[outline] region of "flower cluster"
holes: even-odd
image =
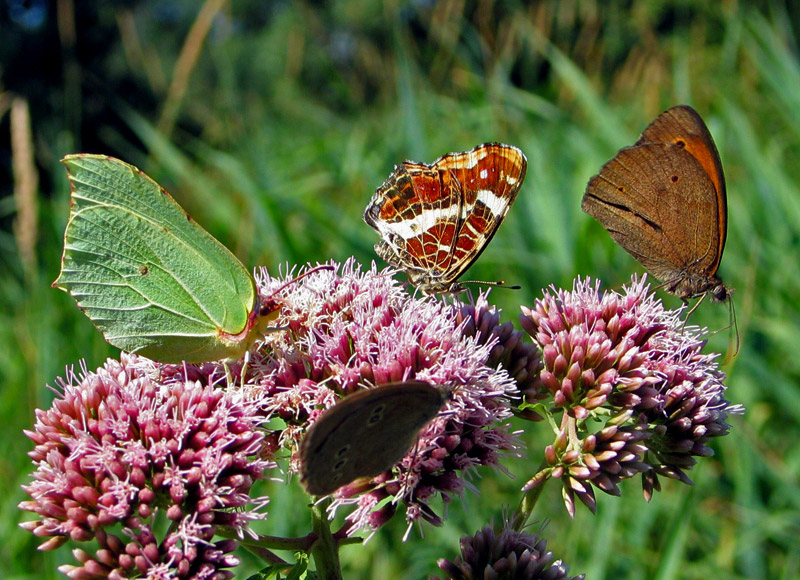
[[[498,533],[488,525],[471,536],[465,536],[460,539],[461,553],[454,562],[442,558],[437,564],[445,573],[446,580],[482,580],[488,578],[511,578],[521,580],[582,580],[584,575],[568,578],[568,567],[560,561],[553,561],[553,553],[546,550],[546,540],[536,535],[514,529],[507,523]]]
[[[596,505],[592,486],[610,494],[619,495],[618,482],[642,472],[647,499],[658,486],[658,474],[690,483],[685,473],[696,461],[694,457],[711,455],[707,441],[728,432],[727,416],[743,411],[724,399],[723,373],[719,370],[714,355],[702,354],[704,331],[685,326],[677,311],[666,311],[643,280],[634,280],[622,293],[599,291],[599,284],[577,280],[572,291],[547,291],[531,310],[524,308],[519,322],[542,348],[544,367],[540,376],[557,409],[564,414],[554,442],[545,451],[547,466],[525,485],[528,490],[552,477],[562,477],[567,508],[573,514],[575,496],[593,510]]]
[[[37,466],[33,482],[23,488],[33,499],[21,503],[19,508],[36,513],[40,518],[22,525],[38,536],[49,539],[39,549],[52,550],[70,539],[83,542],[94,538],[100,547],[93,554],[80,548],[74,552],[80,566],[62,566],[60,570],[73,579],[126,578],[135,576],[183,578],[230,578],[238,559],[232,555],[238,542],[231,540],[213,541],[220,525],[242,534],[252,520],[264,517],[258,510],[266,503],[266,498],[250,498],[251,485],[273,464],[257,457],[263,440],[257,406],[216,388],[174,375],[168,382],[157,376],[160,367],[148,360],[124,353],[119,361],[110,360],[95,373],[83,372],[81,378],[71,375],[61,384],[60,395],[48,411],[38,410],[34,430],[25,433],[36,445],[30,455]],[[156,519],[170,521],[169,530],[163,535]]]
[[[33,498],[19,505],[39,518],[22,526],[46,540],[41,549],[54,549],[70,539],[81,543],[94,539],[98,549],[73,551],[79,565],[60,568],[72,578],[205,577],[221,580],[232,577],[237,541],[215,537],[249,533],[249,522],[262,517],[266,498],[250,498],[252,483],[273,467],[272,457],[291,455],[290,472],[300,472],[299,444],[317,417],[350,393],[390,383],[421,379],[450,393],[444,408],[418,435],[416,443],[394,467],[375,477],[357,479],[334,491],[330,511],[354,505],[337,537],[383,526],[403,503],[407,521],[442,522],[433,500],[450,501],[471,487],[465,476],[482,465],[502,470],[501,458],[521,453],[508,421],[513,411],[531,420],[548,419],[556,435],[544,451],[545,465],[523,488],[527,492],[552,478],[561,478],[567,509],[574,514],[575,498],[595,510],[594,488],[618,496],[620,481],[641,473],[646,499],[659,489],[659,475],[686,482],[697,457],[712,455],[709,441],[728,432],[727,416],[743,410],[725,400],[723,378],[713,355],[703,354],[704,332],[681,321],[679,311],[666,311],[643,280],[634,282],[621,293],[605,292],[588,280],[575,282],[572,291],[550,290],[519,318],[525,332],[515,330],[481,294],[473,303],[410,296],[387,271],[363,270],[353,261],[331,265],[292,283],[290,277],[271,277],[263,270],[257,280],[263,304],[278,315],[273,328],[243,364],[165,365],[127,354],[92,373],[68,376],[50,410],[37,412],[35,428],[26,434],[35,442],[33,482],[23,488]],[[544,539],[506,527],[497,533],[488,527],[461,541],[462,554],[453,562],[439,561],[448,578],[506,577],[565,580],[569,571],[546,550]],[[222,389],[216,385],[225,376],[245,378],[240,389]]]
[[[343,396],[365,387],[415,379],[454,388],[444,411],[421,431],[417,443],[391,471],[368,481],[358,480],[337,490],[333,509],[344,504],[358,504],[348,518],[354,532],[365,527],[376,529],[393,515],[398,502],[405,503],[408,522],[421,518],[437,525],[441,520],[429,503],[438,495],[446,501],[461,494],[467,485],[463,477],[467,471],[482,465],[497,467],[502,454],[515,452],[515,443],[505,422],[511,416],[509,396],[516,393],[515,382],[501,366],[487,365],[494,349],[503,348],[500,338],[492,334],[496,322],[486,324],[435,297],[411,298],[386,271],[361,272],[351,260],[340,271],[321,271],[299,283],[286,285],[284,280],[261,275],[262,295],[284,286],[272,299],[281,304],[281,312],[275,326],[289,330],[270,334],[251,362],[261,377],[255,386],[249,386],[248,397],[263,400],[269,414],[281,418],[287,427],[273,434],[274,446],[296,449],[310,423]],[[480,298],[478,311],[486,312],[485,299]],[[465,332],[467,317],[472,323],[472,332]],[[299,471],[295,454],[294,472]],[[478,338],[475,328],[482,328]]]

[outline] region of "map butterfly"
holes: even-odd
[[[406,272],[410,282],[424,294],[455,293],[462,289],[457,280],[475,261],[491,239],[515,200],[526,173],[527,161],[521,150],[513,146],[497,143],[486,143],[466,152],[446,154],[430,165],[408,161],[396,166],[389,178],[377,189],[365,211],[364,220],[381,235],[382,241],[375,245],[376,253],[389,264]]]

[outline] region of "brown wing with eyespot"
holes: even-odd
[[[300,446],[301,481],[309,493],[315,495],[327,495],[358,478],[375,476],[388,470],[408,451],[421,428],[437,415],[448,396],[448,390],[435,387],[421,381],[408,381],[365,390],[347,396],[320,416],[310,428]]]
[[[668,109],[653,121],[645,130],[636,145],[648,142],[671,143],[682,147],[702,166],[716,193],[716,218],[720,235],[717,241],[717,262],[713,268],[713,272],[717,271],[724,249],[727,232],[727,199],[725,179],[720,158],[714,141],[706,125],[698,113],[692,107],[680,105]]]

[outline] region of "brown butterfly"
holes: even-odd
[[[408,452],[420,430],[437,415],[453,389],[433,386],[423,381],[406,381],[362,390],[347,396],[319,416],[308,431],[300,445],[301,481],[309,494],[322,496],[327,495],[358,478],[376,476],[388,470]]]
[[[718,301],[727,300],[731,293],[717,274],[726,240],[727,222],[727,201],[723,170],[715,144],[704,122],[695,110],[685,104],[667,109],[648,126],[634,145],[622,149],[588,182],[581,209],[597,219],[617,242],[657,278],[662,281],[665,289],[684,300],[708,294]]]

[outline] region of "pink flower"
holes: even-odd
[[[463,475],[483,465],[498,467],[501,456],[516,449],[506,421],[511,415],[508,396],[516,391],[514,382],[503,368],[487,365],[494,347],[500,343],[492,333],[496,323],[488,324],[481,337],[477,337],[474,322],[467,333],[462,310],[433,297],[413,298],[385,271],[361,272],[352,260],[341,266],[341,273],[323,270],[295,285],[289,284],[274,298],[282,307],[276,326],[289,330],[270,334],[251,362],[262,377],[248,395],[260,399],[270,413],[287,423],[278,437],[281,444],[295,451],[305,431],[320,413],[349,393],[372,386],[414,379],[456,387],[443,412],[421,431],[417,443],[391,471],[368,482],[359,480],[336,491],[334,507],[354,503],[357,509],[348,516],[353,532],[365,527],[377,528],[393,515],[397,502],[405,504],[408,522],[421,518],[438,525],[442,520],[430,504],[436,496],[448,501],[468,488]],[[286,281],[262,275],[259,283],[267,296]],[[389,496],[393,500],[378,508],[378,503]],[[478,302],[486,309],[483,297]]]
[[[459,320],[464,319],[463,333],[467,336],[474,336],[480,345],[489,342],[493,344],[487,364],[493,368],[503,367],[515,381],[521,398],[527,403],[532,404],[547,398],[547,392],[543,385],[540,374],[543,367],[541,354],[541,350],[537,344],[525,341],[525,333],[514,329],[513,324],[509,321],[500,323],[500,311],[489,305],[486,294],[481,293],[475,304],[462,305]],[[539,414],[531,410],[525,410],[520,413],[530,420],[541,420]]]
[[[712,454],[706,444],[710,438],[726,434],[729,428],[725,420],[728,415],[743,411],[724,399],[724,374],[716,368],[715,355],[702,355],[704,331],[685,325],[678,312],[665,310],[644,281],[635,279],[622,293],[599,291],[599,283],[576,280],[572,291],[548,290],[532,309],[523,308],[520,323],[543,349],[542,383],[552,397],[556,412],[562,412],[561,430],[545,452],[546,466],[526,484],[528,490],[552,477],[562,478],[566,505],[573,514],[575,496],[594,511],[595,503],[593,487],[618,496],[618,481],[643,473],[645,494],[649,498],[658,485],[657,474],[690,483],[685,473],[696,461],[694,457]]]
[[[236,548],[236,541],[212,541],[218,526],[227,526],[243,534],[251,520],[263,517],[257,510],[267,503],[265,498],[250,498],[251,485],[273,464],[258,457],[263,437],[256,405],[225,391],[177,376],[164,383],[155,379],[159,366],[146,359],[123,354],[120,361],[110,360],[94,374],[84,371],[80,377],[70,375],[61,385],[61,393],[48,411],[38,410],[34,430],[25,433],[37,444],[30,455],[37,466],[33,482],[23,488],[33,498],[18,507],[36,513],[40,518],[22,525],[39,537],[50,538],[39,549],[51,550],[70,538],[81,543],[95,538],[99,547],[96,552],[76,551],[80,566],[62,566],[61,571],[73,578],[125,578],[142,574],[157,577],[159,568],[174,578],[205,577],[233,577],[228,568],[239,563],[230,553]],[[155,523],[160,513],[173,522],[168,533],[159,537]]]

